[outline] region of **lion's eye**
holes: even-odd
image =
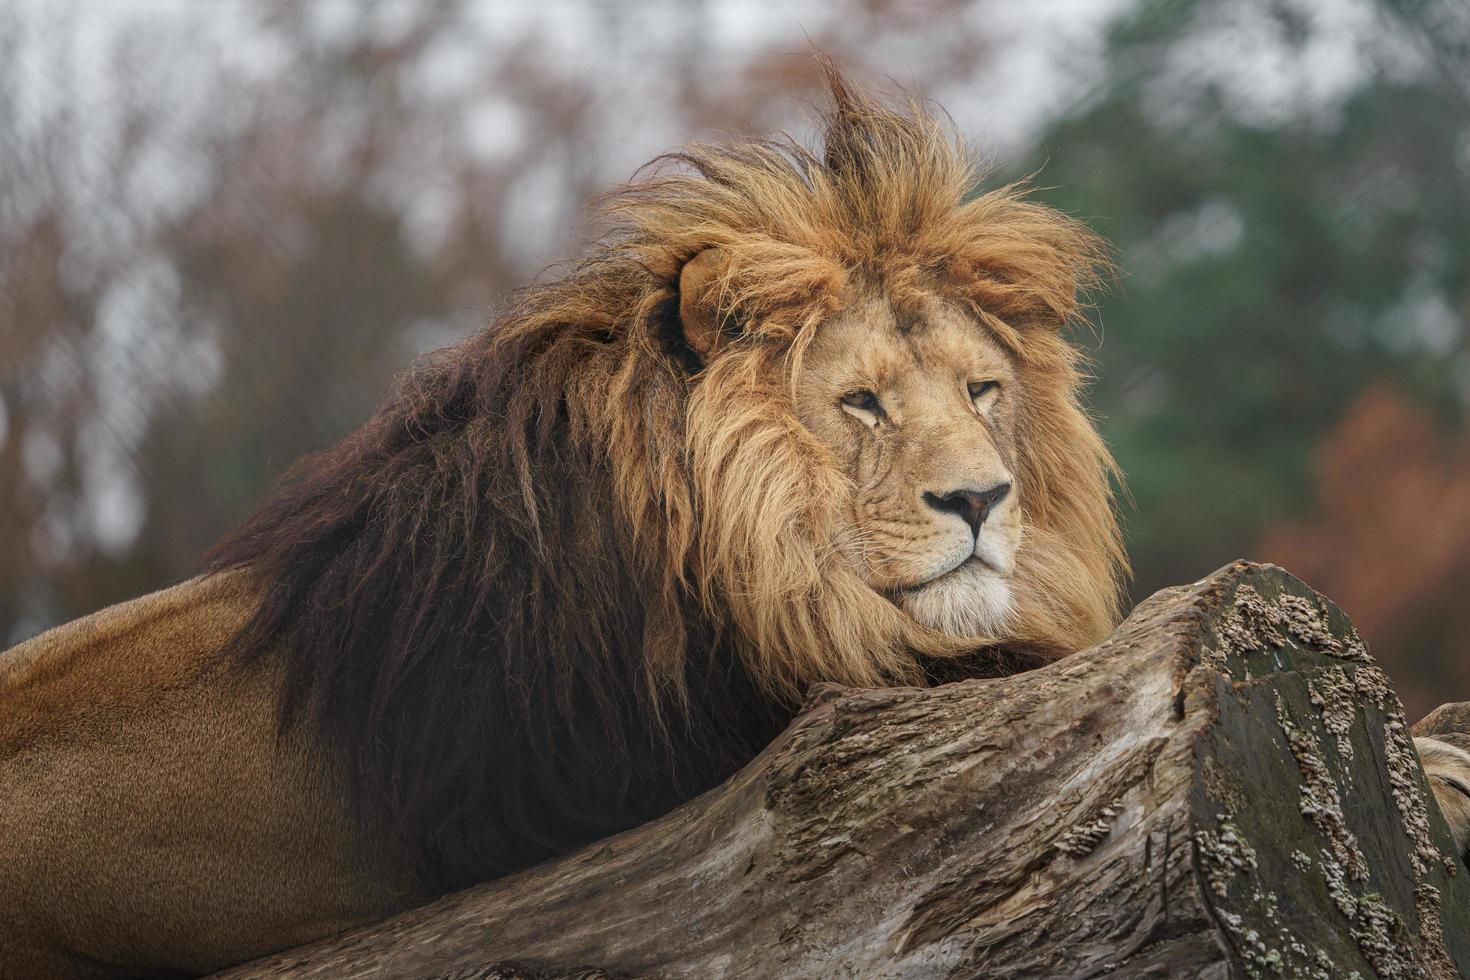
[[[867,421],[873,422],[882,415],[881,403],[874,392],[864,389],[859,389],[847,393],[841,396],[840,403],[845,410]]]
[[[998,382],[994,380],[986,380],[984,381],[973,381],[968,384],[968,393],[972,400],[978,400],[998,387]]]

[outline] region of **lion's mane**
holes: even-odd
[[[501,321],[415,368],[369,422],[338,445],[297,465],[274,497],[213,550],[211,569],[245,568],[259,581],[261,603],[232,649],[247,663],[274,660],[283,673],[282,724],[310,724],[366,823],[402,850],[406,863],[440,888],[485,879],[654,816],[724,779],[781,730],[812,681],[865,685],[926,682],[958,662],[971,674],[1010,670],[1095,641],[1116,622],[1124,561],[1110,499],[1111,459],[1078,402],[1081,355],[1062,335],[1103,260],[1100,244],[1082,225],[1007,188],[977,194],[978,169],[964,145],[918,103],[894,107],[852,90],[833,72],[822,154],[788,139],[693,147],[609,199],[615,230],[588,259],[558,278],[530,288]],[[841,557],[843,477],[795,417],[790,383],[814,330],[854,284],[877,282],[890,291],[937,290],[969,309],[1010,349],[1021,369],[1020,475],[1026,524],[1017,573],[1018,626],[1012,635],[962,642],[927,631],[866,585]],[[682,341],[677,290],[682,264],[708,246],[733,257],[717,292],[732,337],[706,365]]]

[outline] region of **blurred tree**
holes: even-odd
[[[1321,508],[1336,514],[1341,493],[1393,508],[1395,469],[1422,451],[1422,440],[1408,441],[1348,478],[1311,485],[1313,449],[1335,430],[1361,392],[1388,379],[1447,427],[1462,424],[1467,375],[1465,320],[1470,292],[1470,103],[1467,99],[1466,8],[1456,0],[1358,5],[1371,26],[1328,54],[1346,62],[1338,89],[1324,94],[1312,67],[1341,28],[1328,5],[1276,0],[1146,0],[1113,25],[1103,85],[1073,112],[1053,122],[1017,173],[1039,169],[1044,198],[1086,219],[1117,244],[1121,287],[1100,302],[1095,400],[1135,496],[1127,521],[1140,594],[1192,578],[1249,550],[1268,528]],[[1359,596],[1345,569],[1366,558],[1324,527],[1317,549],[1284,546],[1270,533],[1254,557],[1285,561],[1330,595]],[[1439,527],[1397,537],[1402,562],[1429,561]],[[1367,615],[1368,632],[1389,664],[1407,663],[1404,632],[1372,636],[1378,618]],[[1244,64],[1260,74],[1233,86],[1226,77]],[[1420,576],[1396,579],[1408,593],[1420,588]],[[1377,578],[1379,588],[1393,588],[1392,574]]]
[[[1357,626],[1396,667],[1401,696],[1414,707],[1427,709],[1448,699],[1463,699],[1470,690],[1470,605],[1465,602],[1465,583],[1470,580],[1470,431],[1450,436],[1422,406],[1383,383],[1359,394],[1338,426],[1313,455],[1314,513],[1299,522],[1280,525],[1268,532],[1261,550],[1305,579],[1332,583],[1332,597],[1351,612]]]
[[[108,78],[119,80],[112,136],[78,118],[87,102],[76,93],[52,106],[27,139],[24,130],[6,132],[19,166],[0,173],[0,198],[7,206],[0,336],[8,339],[0,385],[8,429],[0,457],[0,537],[8,555],[0,570],[0,635],[25,633],[187,575],[204,547],[264,493],[274,475],[295,457],[331,442],[364,418],[412,351],[401,339],[407,325],[447,315],[443,282],[409,243],[402,215],[372,194],[392,119],[408,109],[368,80],[415,56],[428,39],[422,24],[414,22],[387,43],[364,37],[344,50],[296,45],[295,85],[272,84],[238,118],[210,119],[227,104],[205,99],[196,120],[206,136],[193,143],[200,185],[191,197],[165,209],[154,180],[187,182],[186,153],[169,141],[175,122],[157,109],[139,33],[125,31],[106,52]],[[66,78],[82,74],[65,34],[53,29],[52,70]],[[23,60],[0,66],[18,84],[0,90],[25,93]],[[11,46],[24,29],[13,16],[0,30]],[[288,35],[301,25],[286,20],[275,25]],[[229,85],[225,71],[210,84]]]

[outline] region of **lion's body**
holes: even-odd
[[[109,609],[51,631],[0,655],[0,965],[0,977],[153,975],[167,970],[199,973],[328,933],[403,906],[418,896],[399,890],[362,841],[312,746],[300,738],[276,740],[275,679],[264,672],[225,671],[218,653],[253,609],[253,593],[234,575],[189,582]]]

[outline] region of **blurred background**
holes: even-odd
[[[785,128],[807,134],[821,92],[809,48],[825,49],[862,82],[913,89],[940,103],[992,162],[994,183],[1034,173],[1042,198],[1086,220],[1116,244],[1123,274],[1081,340],[1097,359],[1092,401],[1132,487],[1124,512],[1139,596],[1195,579],[1238,555],[1281,563],[1337,600],[1353,617],[1395,680],[1413,718],[1440,701],[1470,699],[1470,350],[1470,5],[1461,0],[809,0],[432,0],[352,3],[203,0],[8,0],[0,5],[0,645],[194,573],[202,550],[264,494],[285,465],[358,425],[409,360],[483,325],[517,288],[597,235],[588,200],[681,141]]]

